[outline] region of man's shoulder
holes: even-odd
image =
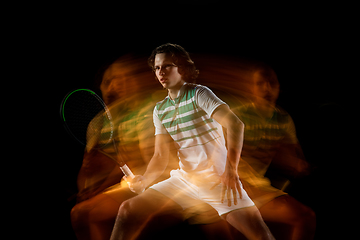
[[[198,87],[198,86],[202,86],[200,84],[192,83],[186,83],[186,85],[185,85],[187,89],[194,89]]]
[[[209,95],[207,94],[212,94],[212,92],[210,88],[206,86],[199,84],[191,83],[187,83],[186,87],[186,92],[192,96],[196,95],[200,96],[204,96],[205,97]],[[201,95],[198,95],[199,94]]]
[[[155,109],[160,110],[158,109],[166,108],[170,103],[169,98],[167,95],[164,99],[156,103],[155,108]]]
[[[209,88],[203,85],[194,83],[186,83],[186,89],[188,90],[192,90],[205,89],[209,89]]]

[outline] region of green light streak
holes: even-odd
[[[62,116],[64,121],[66,121],[65,119],[64,112],[65,104],[68,98],[74,93],[78,91],[87,91],[91,93],[91,94],[95,94],[96,93],[88,89],[78,89],[76,90],[75,90],[68,94],[64,101],[62,108]]]

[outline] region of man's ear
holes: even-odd
[[[185,73],[185,72],[182,66],[179,66],[178,69],[178,73],[183,77]]]
[[[188,77],[187,74],[188,73],[190,72],[190,68],[187,66],[179,66],[178,69],[178,73],[183,77],[181,78],[186,79]]]

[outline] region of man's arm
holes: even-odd
[[[272,164],[273,164],[277,167],[282,170],[287,174],[289,174],[295,177],[299,177],[309,175],[311,170],[310,168],[310,164],[306,161],[301,147],[299,143],[294,143],[296,144],[284,144],[280,146],[276,155],[273,160]]]
[[[237,170],[240,159],[241,152],[243,144],[244,126],[243,122],[231,111],[227,105],[221,105],[215,109],[212,115],[212,118],[222,125],[227,131],[227,144],[228,150],[226,166],[225,171],[221,178],[221,182],[223,183],[222,196],[222,202],[227,190],[227,196],[228,204],[230,207],[231,203],[230,192],[233,191],[234,200],[234,204],[237,205],[236,194],[236,189],[241,196],[241,187],[239,178]]]
[[[227,138],[228,155],[234,156],[230,159],[234,160],[233,165],[236,169],[240,159],[240,156],[243,144],[244,127],[244,123],[233,113],[227,105],[221,105],[213,111],[212,118],[214,119],[224,127],[227,131]]]
[[[128,183],[130,188],[133,192],[140,193],[154,181],[163,173],[167,166],[169,159],[169,153],[170,145],[172,138],[167,134],[159,134],[155,136],[155,149],[153,157],[151,159],[143,176],[138,175]]]

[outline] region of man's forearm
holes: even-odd
[[[212,117],[226,129],[227,135],[227,147],[228,151],[227,155],[229,164],[228,164],[227,168],[231,168],[237,170],[238,165],[243,144],[244,130],[245,126],[243,122],[231,111],[227,105],[221,105],[213,113]]]
[[[143,176],[145,179],[146,183],[146,187],[150,185],[153,182],[159,177],[161,176],[161,175],[165,170],[167,166],[168,162],[168,158],[162,157],[158,155],[154,155],[150,161],[146,170],[146,171]]]
[[[227,133],[228,151],[227,156],[230,168],[236,171],[240,160],[240,157],[243,144],[244,130],[244,124],[239,120],[238,120],[229,128],[227,129]]]

